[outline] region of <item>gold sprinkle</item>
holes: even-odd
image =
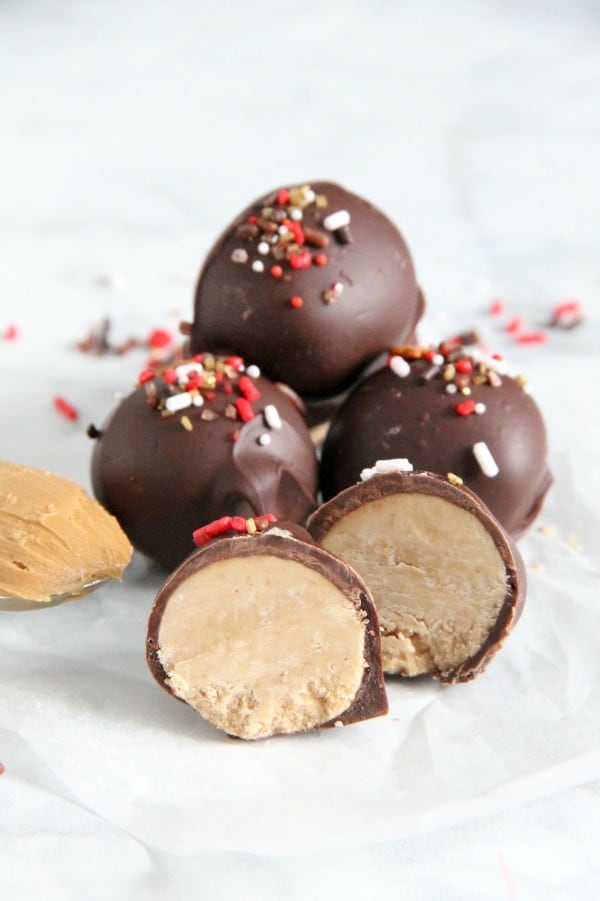
[[[547,537],[551,538],[556,536],[557,532],[557,527],[554,525],[546,525],[539,528],[540,533]]]
[[[253,517],[246,520],[246,522],[247,533],[252,534],[256,533],[257,529],[256,523]]]
[[[216,386],[216,375],[213,373],[203,373],[202,383],[203,387],[211,389]]]
[[[462,394],[467,396],[471,395],[471,388],[467,386],[463,386],[460,390]]]
[[[204,354],[202,361],[203,365],[206,370],[214,370],[216,361],[214,356],[211,354]]]
[[[463,485],[463,479],[454,473],[448,471],[447,478],[450,483],[456,485]]]
[[[183,415],[180,420],[182,425],[189,432],[193,430],[193,425],[191,421],[187,415]]]
[[[390,354],[400,356],[408,360],[414,360],[422,358],[426,352],[427,348],[415,345],[400,345],[398,346],[394,346],[390,348]]]
[[[523,387],[528,384],[529,381],[526,376],[520,374],[516,376],[515,381],[522,387]]]
[[[315,198],[315,203],[318,208],[323,209],[328,206],[326,195],[318,194]]]
[[[447,365],[443,372],[443,376],[446,381],[450,381],[454,378],[456,374],[456,370],[454,365]]]

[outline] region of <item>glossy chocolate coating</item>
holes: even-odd
[[[279,190],[262,196],[239,215],[218,240],[208,256],[197,282],[194,317],[190,338],[191,350],[209,349],[238,353],[256,362],[270,379],[287,383],[306,400],[336,395],[352,384],[369,362],[394,342],[407,340],[423,312],[424,301],[416,282],[414,268],[406,243],[393,223],[372,204],[331,182],[314,182],[310,187],[318,200],[296,206],[303,218],[293,226],[303,229],[299,239],[305,241],[288,257],[276,229],[289,214],[290,203],[278,203]],[[347,229],[332,231],[323,225],[325,217],[343,209],[351,215]],[[292,257],[302,258],[312,261],[303,268],[294,268]],[[340,295],[327,300],[327,293],[338,282]],[[302,306],[295,308],[290,303],[291,297],[302,297]],[[272,276],[272,265],[281,267],[281,276]],[[260,273],[251,267],[254,262],[265,267]],[[233,261],[241,256],[245,262]]]
[[[546,433],[542,416],[534,401],[517,380],[502,374],[497,388],[488,382],[476,384],[470,379],[470,395],[448,394],[443,365],[432,377],[432,363],[423,357],[409,360],[410,372],[406,377],[400,377],[388,367],[379,370],[359,384],[334,416],[322,450],[321,484],[325,500],[358,481],[362,469],[372,466],[377,459],[408,458],[414,468],[442,474],[455,473],[479,496],[508,531],[517,537],[527,529],[537,514],[552,480],[546,461],[547,451]],[[486,444],[500,471],[494,478],[484,474],[473,453],[473,445],[479,441]],[[466,401],[485,405],[485,412],[460,415],[455,406]],[[459,351],[459,357],[469,356]]]
[[[95,496],[117,519],[136,548],[172,569],[195,549],[191,535],[197,527],[227,514],[249,517],[266,512],[301,523],[316,505],[317,461],[307,428],[293,401],[262,375],[250,380],[261,396],[250,404],[254,417],[244,423],[234,405],[240,398],[240,374],[231,373],[212,390],[204,391],[204,405],[191,406],[169,415],[149,403],[148,389],[157,384],[159,398],[165,399],[172,391],[160,377],[137,388],[120,403],[99,433],[92,457],[92,480]],[[282,427],[268,428],[263,412],[268,404],[277,407]],[[264,446],[258,441],[266,434],[270,443]],[[191,428],[184,428],[184,416]]]
[[[505,597],[496,619],[480,648],[459,664],[446,671],[435,670],[429,673],[443,682],[450,683],[470,681],[485,670],[520,617],[525,603],[527,579],[525,565],[515,542],[477,495],[465,485],[454,484],[445,477],[431,472],[392,472],[384,474],[377,474],[342,491],[311,514],[306,528],[317,542],[323,541],[331,529],[340,519],[363,505],[399,494],[420,494],[439,498],[462,509],[479,521],[490,536],[505,567]],[[410,532],[411,522],[398,522],[398,528]],[[399,567],[397,578],[403,578]],[[469,600],[477,604],[477,597]]]
[[[187,558],[171,575],[158,592],[149,618],[146,645],[147,663],[154,678],[169,694],[175,694],[167,682],[167,675],[161,662],[159,636],[162,617],[172,595],[183,583],[201,569],[217,562],[227,561],[239,557],[257,560],[263,555],[289,559],[317,572],[333,583],[364,616],[364,658],[367,663],[361,683],[351,704],[343,713],[315,728],[325,728],[348,724],[387,714],[388,706],[381,665],[381,647],[378,618],[370,593],[362,580],[354,570],[341,560],[318,546],[308,532],[293,523],[277,522],[273,527],[250,536],[241,537],[232,533],[214,539]],[[280,679],[279,674],[273,673],[273,679]],[[257,645],[257,654],[262,651]]]

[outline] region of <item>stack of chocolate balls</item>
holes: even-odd
[[[371,203],[331,182],[317,182],[275,189],[250,205],[226,228],[209,253],[198,278],[192,322],[184,324],[186,354],[174,364],[141,373],[137,387],[96,434],[92,471],[95,496],[116,516],[135,547],[172,569],[185,561],[160,592],[151,620],[147,657],[159,682],[226,731],[250,738],[354,721],[384,712],[380,639],[385,672],[407,675],[431,673],[446,681],[465,681],[480,672],[505,637],[523,602],[523,567],[514,541],[535,519],[550,483],[544,422],[522,379],[510,378],[498,358],[486,355],[469,339],[454,338],[434,347],[420,347],[415,332],[425,307],[407,244],[394,224]],[[310,596],[315,572],[330,585],[328,623],[289,622],[279,610],[276,644],[285,630],[309,628],[302,647],[324,646],[345,672],[328,694],[319,667],[303,666],[314,675],[310,688],[295,670],[293,690],[270,696],[263,672],[252,687],[236,691],[239,669],[219,665],[231,650],[227,642],[251,642],[238,624],[208,667],[203,666],[221,640],[198,627],[201,666],[193,672],[178,659],[191,651],[174,613],[173,601],[223,585],[225,608],[242,592],[243,573],[260,583],[264,556],[292,560],[295,566],[280,573],[289,595],[295,580]],[[445,534],[462,536],[464,552],[488,561],[471,568],[471,583],[451,584],[449,608],[443,616],[436,594],[444,584],[452,554],[436,554],[432,533],[443,546]],[[341,665],[328,633],[336,622],[348,625],[354,663]],[[409,579],[399,594],[395,587],[411,564],[431,574],[432,591]],[[328,428],[319,459],[308,428],[327,422]],[[253,614],[274,625],[252,591]],[[469,611],[476,595],[482,595],[474,620]],[[440,623],[446,638],[432,635],[433,621]],[[290,714],[272,718],[272,704]],[[365,682],[359,657],[372,674]],[[287,671],[276,658],[268,666]],[[306,524],[311,535],[295,531]]]

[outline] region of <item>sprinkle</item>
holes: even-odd
[[[264,263],[260,260],[256,260],[252,263],[252,267],[251,267],[254,272],[260,273],[264,271]]]
[[[257,529],[256,523],[253,517],[246,520],[246,526],[247,534],[251,535],[256,533]]]
[[[232,526],[232,516],[224,516],[193,531],[192,536],[195,545],[201,547],[213,538],[230,530]]]
[[[300,309],[304,305],[304,301],[302,297],[298,295],[295,295],[290,298],[290,306],[296,309]]]
[[[511,335],[516,336],[520,331],[522,327],[522,319],[518,316],[514,316],[509,322],[506,327],[506,331]]]
[[[495,370],[489,370],[487,373],[487,380],[490,386],[495,387],[500,387],[502,384],[502,380]]]
[[[313,259],[314,263],[318,266],[325,266],[328,262],[328,256],[324,253],[317,253]]]
[[[456,485],[460,485],[464,484],[462,478],[454,473],[448,471],[447,478],[450,483]]]
[[[261,255],[265,255],[269,253],[270,249],[270,245],[265,241],[261,241],[257,246],[257,250]]]
[[[216,411],[209,409],[203,409],[201,413],[201,419],[204,421],[211,422],[219,419],[219,415]]]
[[[254,379],[260,377],[261,373],[260,369],[256,364],[251,364],[246,368],[246,372],[249,377]]]
[[[303,229],[304,236],[306,243],[321,250],[322,250],[328,246],[330,242],[328,235],[323,231],[306,226]]]
[[[456,394],[458,389],[457,390],[457,386],[453,383],[448,383],[446,386],[446,393],[451,394]]]
[[[172,343],[172,336],[170,332],[164,329],[154,329],[149,336],[147,343],[151,348],[160,349],[167,347]]]
[[[171,413],[187,408],[192,405],[193,400],[191,394],[186,391],[169,397],[165,401],[165,409]]]
[[[283,270],[281,266],[277,264],[275,264],[271,267],[270,272],[273,278],[281,278],[283,274]]]
[[[280,415],[276,406],[272,404],[267,404],[263,410],[263,415],[265,423],[270,429],[281,429],[282,423]]]
[[[75,408],[66,400],[60,396],[55,396],[53,399],[53,404],[56,410],[66,418],[72,421],[77,420],[79,414]]]
[[[249,260],[249,256],[246,250],[242,248],[237,248],[232,251],[231,258],[231,262],[238,264],[244,264]]]
[[[266,433],[261,433],[257,440],[259,445],[264,446],[268,446],[271,442],[271,435],[265,432]]]
[[[248,375],[240,377],[238,385],[240,393],[249,401],[252,402],[256,400],[260,397],[260,392]]]
[[[567,329],[573,328],[581,323],[583,318],[582,308],[580,302],[575,300],[559,302],[554,308],[550,325]]]
[[[546,333],[541,330],[525,332],[519,334],[516,339],[519,344],[538,344],[545,343],[547,339]]]
[[[479,415],[480,415],[486,412],[486,406],[485,404],[481,402],[477,402],[476,404],[475,402],[474,412]]]
[[[294,253],[289,258],[289,263],[292,268],[296,270],[299,270],[307,268],[312,264],[312,255],[307,250],[306,252]]]
[[[195,407],[199,407],[203,406],[204,402],[204,399],[201,394],[197,394],[193,396],[192,401],[192,405]]]
[[[175,369],[175,374],[178,381],[183,383],[191,374],[199,374],[203,372],[203,367],[201,363],[196,362],[192,363],[179,365]],[[166,373],[164,373],[162,378],[164,378]]]
[[[0,762],[0,775],[4,774],[5,772],[5,768],[4,764]]]
[[[401,356],[394,355],[390,357],[388,364],[389,367],[395,375],[404,378],[410,374],[411,370],[410,363]]]
[[[337,231],[342,228],[347,227],[350,223],[350,213],[346,210],[342,209],[332,213],[325,217],[323,221],[324,227],[331,231]]]
[[[434,353],[431,359],[432,364],[433,364],[439,367],[440,366],[444,363],[444,356],[439,353]]]
[[[463,374],[470,374],[473,370],[473,368],[471,360],[467,358],[459,358],[455,363],[455,367],[457,372]]]
[[[472,399],[468,399],[454,406],[454,408],[457,414],[463,416],[468,416],[475,412],[475,405]]]
[[[277,204],[281,205],[285,205],[289,202],[290,196],[290,192],[286,189],[282,189],[277,192],[276,200]]]
[[[180,421],[182,425],[185,429],[186,430],[190,432],[193,430],[193,425],[191,421],[187,415],[183,415],[185,416],[182,416]]]
[[[245,397],[241,397],[236,400],[235,404],[238,414],[243,422],[250,422],[254,417],[254,412],[249,401]]]
[[[2,337],[6,340],[9,341],[15,340],[18,336],[18,327],[14,324],[9,324],[4,330]]]
[[[242,356],[233,355],[225,358],[225,365],[232,368],[237,372],[243,370],[244,366],[244,362]]]
[[[295,207],[290,210],[290,218],[293,220],[299,221],[303,219],[303,215],[302,211],[298,208]]]
[[[474,444],[472,449],[475,457],[484,475],[490,478],[494,477],[499,473],[499,469],[486,443],[481,441]]]
[[[490,314],[494,316],[501,316],[504,312],[505,308],[503,300],[497,299],[493,299],[490,304],[489,309]]]
[[[384,474],[398,472],[409,472],[413,471],[413,467],[407,458],[392,458],[377,460],[374,466],[370,468],[366,468],[361,471],[360,476],[361,480],[366,480],[377,474]]]
[[[138,384],[142,385],[154,379],[155,375],[155,371],[150,368],[145,368],[138,376]]]
[[[343,292],[344,287],[341,282],[334,282],[330,288],[323,292],[322,297],[323,301],[328,304],[335,303],[341,296]]]

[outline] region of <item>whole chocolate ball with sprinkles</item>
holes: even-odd
[[[254,517],[268,511],[280,518],[302,523],[316,505],[317,467],[315,452],[304,419],[292,400],[239,356],[218,356],[203,352],[172,367],[145,370],[139,375],[137,388],[122,400],[102,428],[89,430],[96,440],[92,458],[92,485],[97,499],[117,518],[133,545],[171,570],[194,550],[193,532],[204,524],[224,516]]]
[[[461,480],[482,499],[509,533],[517,537],[525,531],[537,515],[552,479],[547,462],[547,440],[543,418],[529,391],[525,378],[507,376],[504,362],[496,356],[487,356],[475,345],[465,346],[459,338],[441,343],[437,348],[406,346],[392,350],[387,365],[362,381],[335,414],[323,447],[321,465],[321,486],[326,500],[359,480],[361,471],[373,464],[374,459],[407,458],[416,469],[425,470]]]
[[[268,377],[290,385],[309,406],[313,400],[338,394],[351,385],[370,362],[392,343],[408,339],[422,314],[424,305],[407,245],[395,225],[371,203],[333,183],[319,182],[274,190],[255,201],[228,226],[209,253],[197,283],[193,324],[189,325],[191,350],[211,349],[239,353],[257,362]]]

